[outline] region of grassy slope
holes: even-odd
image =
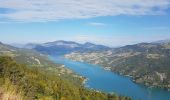
[[[0,95],[0,99],[10,99],[19,100],[26,99],[31,100],[31,99],[52,100],[84,100],[129,100],[129,99],[125,97],[121,97],[114,95],[106,94],[94,91],[95,90],[90,90],[84,89],[81,85],[82,81],[84,78],[76,74],[70,70],[63,67],[63,65],[55,64],[48,60],[47,56],[43,55],[31,50],[14,48],[14,47],[7,45],[2,44],[0,43]],[[10,57],[5,57],[8,56]]]
[[[10,93],[16,96],[17,94],[19,99],[20,98],[24,100],[32,100],[36,99],[43,100],[88,100],[128,100],[128,98],[124,97],[120,97],[113,95],[106,94],[99,92],[94,91],[85,89],[83,87],[79,86],[74,86],[76,85],[66,80],[56,76],[52,74],[48,74],[48,71],[44,70],[39,70],[38,68],[30,67],[24,66],[26,65],[17,64],[12,58],[8,57],[0,57],[0,83],[2,87],[4,92]]]
[[[56,76],[59,76],[66,79],[71,81],[72,82],[73,82],[78,85],[82,85],[81,84],[84,79],[85,78],[81,76],[76,74],[75,73],[59,64],[56,64],[49,60],[47,56],[39,53],[35,51],[31,50],[23,49],[16,48],[5,44],[0,43],[0,56],[8,56],[12,57],[16,62],[17,60],[17,63],[23,64],[27,64],[27,66],[32,67],[38,67],[39,69],[46,70],[50,73],[55,73]]]

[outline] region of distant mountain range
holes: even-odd
[[[23,46],[22,47],[22,48],[33,49],[44,54],[52,55],[57,54],[64,54],[74,52],[88,52],[99,51],[103,51],[111,49],[112,48],[102,45],[98,45],[88,42],[87,42],[83,44],[78,43],[70,41],[65,41],[62,40],[58,41],[51,42],[40,44],[36,44],[30,43]]]
[[[46,54],[50,55],[61,54],[66,54],[65,57],[74,60],[80,61],[84,61],[89,63],[98,64],[102,66],[106,69],[125,75],[131,76],[134,81],[140,83],[142,83],[149,86],[155,86],[170,89],[170,40],[162,40],[158,41],[149,43],[140,43],[132,45],[128,45],[121,47],[115,48],[111,48],[106,46],[93,44],[88,42],[83,44],[75,43],[77,42],[67,41],[60,41],[50,42],[42,44],[28,44],[24,46],[24,48],[28,48]]]
[[[61,75],[59,76],[63,79],[66,79],[76,84],[81,84],[83,80],[82,81],[82,77],[73,72],[69,69],[65,67],[62,67],[65,65],[57,64],[55,63],[50,60],[49,59],[47,55],[40,53],[32,49],[26,49],[22,47],[22,48],[13,47],[13,46],[5,44],[0,42],[0,57],[6,57],[4,56],[10,57],[18,63],[21,64],[25,64],[30,67],[40,68],[41,70],[45,70],[49,72],[50,73],[54,73],[56,75]]]
[[[170,43],[170,39],[164,39],[166,40],[161,40],[153,42],[151,43],[156,43],[161,44]]]
[[[115,99],[122,100],[131,100],[130,98],[121,96],[118,96],[114,94],[108,94],[101,92],[84,88],[83,84],[85,81],[85,77],[79,75],[75,73],[69,69],[60,64],[53,63],[47,56],[40,53],[36,51],[31,49],[19,48],[14,47],[0,42],[0,96],[0,100],[8,99],[23,100],[32,100],[36,99],[38,100],[42,99],[47,100],[81,100],[85,99],[90,100],[111,100]],[[61,44],[64,42],[59,42],[61,43],[50,43],[42,44],[43,47],[49,47],[59,45],[65,46],[69,48],[74,48],[77,46],[72,43],[67,43]],[[32,48],[30,44],[28,48]]]

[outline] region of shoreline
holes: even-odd
[[[162,87],[158,85],[152,85],[148,83],[144,82],[137,82],[137,80],[135,80],[135,76],[130,75],[121,73],[121,72],[111,70],[111,67],[107,68],[109,67],[105,67],[99,64],[95,64],[90,62],[87,62],[83,60],[79,61],[74,59],[70,59],[70,60],[74,61],[83,62],[87,63],[101,66],[104,70],[113,72],[114,73],[127,77],[129,77],[131,81],[137,84],[140,84],[146,86],[148,88],[152,87],[153,88],[163,89],[167,91],[170,91],[170,86],[169,88],[167,87]],[[69,58],[66,57],[66,59],[69,59]]]

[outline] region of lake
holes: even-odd
[[[85,83],[85,87],[90,88],[91,88],[105,92],[110,93],[115,93],[119,95],[128,96],[132,98],[134,100],[170,100],[170,92],[162,89],[156,88],[149,88],[145,86],[138,84],[134,83],[130,78],[125,76],[119,75],[110,71],[106,70],[100,66],[96,65],[89,64],[87,63],[74,61],[60,57],[50,56],[50,59],[56,63],[63,64],[68,68],[72,70],[80,75],[85,77],[88,78],[87,82]]]

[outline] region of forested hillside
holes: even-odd
[[[115,49],[102,52],[81,53],[72,53],[65,56],[67,58],[79,61],[84,61],[89,63],[98,64],[102,66],[106,69],[121,74],[131,76],[132,78],[135,82],[144,84],[148,86],[152,86],[170,89],[170,43],[139,43],[141,44],[129,45],[123,47],[117,48],[115,48]]]
[[[64,65],[58,64],[55,63],[55,64],[51,61],[49,60],[47,55],[44,55],[33,50],[24,49],[20,49],[6,44],[0,43],[0,56],[8,56],[14,59],[17,63],[24,64],[25,64],[30,67],[39,67],[37,68],[42,69],[48,71],[50,72],[48,73],[55,73],[55,75],[56,75],[71,81],[77,84],[77,85],[81,85],[81,84],[84,79],[84,77],[83,77],[79,75],[78,75],[69,69],[65,68]]]
[[[50,74],[45,70],[41,70],[35,67],[28,67],[25,65],[17,64],[13,59],[9,57],[1,56],[0,59],[0,84],[1,93],[0,98],[4,100],[4,96],[6,97],[5,99],[7,99],[7,94],[13,95],[13,98],[14,96],[16,100],[20,99],[23,100],[36,100],[34,99],[43,100],[130,100],[126,97],[121,97],[113,95],[103,93],[94,91],[92,90],[88,90],[80,86],[78,86],[66,80],[59,78],[61,77],[56,77],[56,75]]]

